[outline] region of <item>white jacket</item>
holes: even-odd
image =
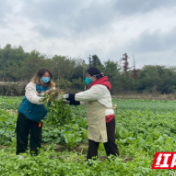
[[[44,97],[39,97],[39,95],[43,95],[46,93],[44,92],[38,93],[36,90],[36,84],[32,82],[30,82],[30,84],[29,82],[25,88],[25,95],[26,97],[31,103],[41,105],[39,104],[43,104],[44,103],[39,101]],[[55,89],[55,87],[52,88]]]
[[[89,101],[93,101],[98,100],[98,102],[108,108],[112,108],[113,107],[112,102],[112,100],[110,92],[107,88],[106,86],[98,84],[94,85],[90,88],[90,89],[83,92],[77,93],[75,95],[75,100],[78,101],[84,102]],[[114,110],[112,109],[106,109],[105,113],[106,117],[108,115],[114,114]]]

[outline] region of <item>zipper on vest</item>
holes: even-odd
[[[41,119],[42,121],[43,112],[45,111],[42,111],[42,115],[39,123],[39,127],[41,127],[42,124]],[[43,110],[44,110],[44,109],[43,108]]]
[[[31,104],[29,104],[24,115],[25,115],[28,109]]]

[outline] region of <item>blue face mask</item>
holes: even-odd
[[[91,78],[87,77],[85,79],[86,84],[88,84],[88,85],[92,83],[92,82]]]
[[[41,79],[43,83],[48,83],[50,80],[50,78],[48,77],[42,77]]]

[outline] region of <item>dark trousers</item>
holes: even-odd
[[[19,155],[21,153],[25,153],[27,149],[28,141],[28,137],[30,132],[30,149],[31,155],[36,155],[38,154],[38,150],[41,146],[41,137],[42,127],[39,127],[39,123],[31,120],[25,117],[23,114],[19,113],[17,121],[16,131],[17,135],[17,147],[16,154]]]
[[[117,156],[119,156],[119,151],[116,143],[115,142],[115,117],[113,120],[107,123],[106,124],[107,134],[108,138],[108,142],[104,143],[104,145],[106,152],[107,156],[109,156],[111,154]],[[89,145],[88,150],[87,159],[93,159],[91,158],[98,155],[98,152],[99,142],[94,142],[96,141],[89,140]]]

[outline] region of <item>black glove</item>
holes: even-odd
[[[80,101],[75,101],[75,94],[66,94],[66,100],[69,101],[69,105],[80,105]]]

